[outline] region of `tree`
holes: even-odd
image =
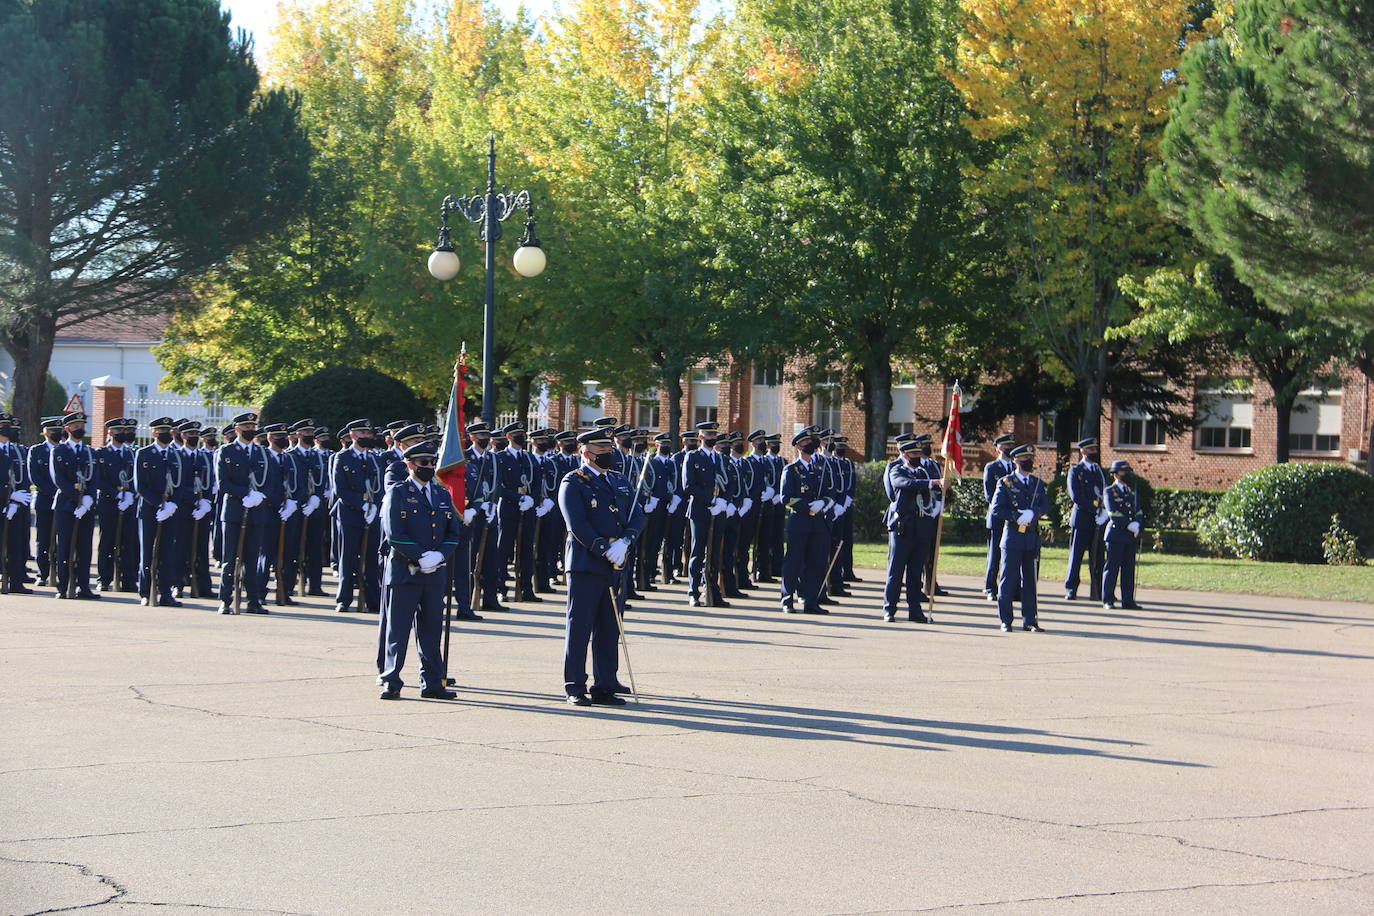
[[[978,150],[962,124],[963,104],[947,77],[957,27],[950,6],[940,0],[829,0],[805,5],[761,0],[741,6],[742,68],[732,92],[718,103],[724,114],[709,118],[722,158],[719,181],[726,203],[721,249],[731,275],[729,304],[734,311],[755,313],[762,303],[775,334],[761,344],[807,354],[818,374],[841,366],[843,380],[864,393],[864,453],[874,457],[886,453],[894,361],[902,357],[924,363],[940,359],[956,338],[1001,293],[992,279],[990,237],[962,191],[963,170],[972,164]]]
[[[30,429],[36,425],[56,330],[99,314],[164,308],[173,289],[288,216],[303,192],[309,147],[298,127],[295,100],[281,92],[258,93],[258,75],[247,40],[230,37],[227,17],[215,0],[0,0],[0,169],[0,339],[15,361],[15,411]]]
[[[1115,337],[1133,336],[1177,346],[1201,338],[1215,338],[1226,353],[1247,361],[1270,388],[1277,421],[1274,461],[1281,464],[1289,459],[1289,434],[1292,413],[1299,394],[1316,380],[1328,377],[1333,360],[1350,354],[1350,335],[1345,329],[1305,308],[1284,312],[1264,305],[1250,288],[1238,280],[1228,257],[1220,256],[1197,266],[1190,277],[1174,267],[1160,270],[1140,282],[1127,278],[1122,281],[1123,290],[1144,306],[1144,312],[1127,326],[1108,332]]]
[[[1213,250],[1231,257],[1237,276],[1274,310],[1324,314],[1368,328],[1374,327],[1374,235],[1369,224],[1374,208],[1374,175],[1369,152],[1374,144],[1374,10],[1370,5],[1317,0],[1236,0],[1234,23],[1211,39],[1195,44],[1184,56],[1180,69],[1183,85],[1174,101],[1162,148],[1163,161],[1150,182],[1166,210]]]
[[[962,0],[967,23],[952,76],[972,113],[965,123],[974,136],[1000,143],[1000,153],[988,166],[970,173],[969,189],[992,212],[1007,234],[1007,265],[1016,282],[1021,327],[1061,364],[1058,368],[1080,391],[1082,434],[1097,435],[1107,383],[1113,371],[1139,357],[1133,346],[1107,346],[1107,329],[1129,321],[1130,302],[1123,301],[1117,281],[1123,276],[1171,262],[1180,235],[1160,214],[1146,188],[1147,169],[1157,160],[1159,138],[1175,83],[1170,78],[1191,13],[1187,5],[1135,0],[1103,0],[1086,6],[1079,0]]]
[[[282,385],[264,402],[261,414],[263,423],[289,423],[308,417],[336,432],[353,419],[366,418],[379,425],[396,420],[428,422],[434,417],[435,407],[423,401],[403,382],[375,370],[335,365]]]

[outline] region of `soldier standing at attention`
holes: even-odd
[[[935,535],[935,519],[930,514],[931,492],[944,485],[940,478],[932,479],[919,461],[918,443],[908,440],[901,444],[901,457],[887,467],[885,489],[893,495],[883,518],[889,534],[889,552],[883,609],[885,622],[894,622],[899,601],[904,588],[909,620],[922,623],[929,622],[920,608],[926,599],[922,589],[922,575],[929,546]]]
[[[365,419],[357,419],[346,425],[342,432],[352,436],[352,445],[334,456],[331,484],[335,497],[334,509],[340,541],[338,549],[339,579],[335,610],[340,613],[350,611],[356,590],[360,596],[360,610],[370,613],[380,612],[380,574],[378,545],[381,532],[379,516],[383,494],[382,472],[378,457],[367,447],[372,437],[371,422]]]
[[[988,531],[988,544],[984,591],[985,598],[990,601],[997,600],[997,586],[1001,563],[1001,539],[1004,523],[993,515],[993,504],[998,484],[1001,479],[1014,471],[1014,463],[1008,456],[1014,445],[1014,437],[1010,434],[1001,434],[994,440],[999,456],[985,466],[983,474],[983,489],[988,506],[986,514],[985,525]]]
[[[18,419],[7,413],[0,413],[0,456],[8,466],[4,478],[0,480],[0,489],[6,492],[5,500],[0,502],[0,511],[8,523],[8,542],[5,548],[6,572],[9,576],[10,594],[32,594],[33,590],[27,587],[31,508],[33,497],[28,469],[28,450],[19,444],[21,425]]]
[[[821,443],[816,427],[808,427],[793,437],[792,444],[799,452],[799,456],[784,469],[781,480],[782,504],[786,512],[786,551],[783,562],[780,605],[785,613],[797,613],[794,601],[799,592],[803,601],[802,613],[817,614],[829,613],[819,603],[829,543],[829,530],[824,516],[832,504],[825,494],[825,470],[814,458]]]
[[[626,477],[610,469],[614,460],[612,439],[605,429],[595,429],[579,435],[583,460],[579,469],[567,475],[560,485],[558,503],[569,533],[565,556],[568,584],[565,637],[564,688],[569,703],[577,706],[626,704],[617,694],[627,691],[618,682],[618,622],[613,589],[628,558],[630,548],[643,529],[644,514]],[[588,696],[586,662],[589,641],[592,654],[592,685]]]
[[[55,534],[54,517],[54,503],[57,493],[51,474],[51,451],[64,441],[65,437],[61,416],[44,417],[41,422],[43,439],[28,450],[28,478],[36,491],[33,508],[36,525],[36,556],[39,586],[55,585],[54,564],[53,558]]]
[[[79,412],[65,415],[60,422],[67,438],[49,449],[49,471],[56,493],[53,504],[54,553],[51,568],[55,571],[54,580],[59,598],[73,597],[84,600],[97,600],[101,597],[90,590],[90,572],[95,516],[92,510],[97,490],[94,480],[94,450],[85,444],[86,416]]]
[[[1036,585],[1036,563],[1040,548],[1039,521],[1048,511],[1047,487],[1032,471],[1034,466],[1034,448],[1029,445],[1022,445],[1010,451],[1017,470],[1000,480],[994,499],[993,510],[996,517],[1004,522],[1002,541],[1002,565],[998,590],[998,605],[1002,632],[1011,632],[1014,596],[1019,595],[1024,630],[1035,632],[1044,632],[1038,623]]]
[[[1080,564],[1086,552],[1089,562],[1090,596],[1092,600],[1102,600],[1103,529],[1109,518],[1103,500],[1103,493],[1109,482],[1099,463],[1099,450],[1098,439],[1089,437],[1077,442],[1081,460],[1069,469],[1067,487],[1072,504],[1069,520],[1071,532],[1066,580],[1064,584],[1066,600],[1076,600],[1080,579]]]
[[[682,491],[687,499],[691,538],[691,549],[688,567],[689,579],[689,605],[696,606],[728,607],[719,592],[713,552],[723,533],[722,514],[727,506],[722,498],[724,468],[715,450],[718,428],[716,421],[705,421],[696,425],[700,435],[700,448],[686,452],[682,467]]]
[[[500,556],[499,564],[503,581],[508,567],[513,564],[514,587],[511,591],[513,601],[539,602],[544,600],[534,593],[534,532],[536,511],[545,498],[538,461],[526,448],[527,434],[523,424],[514,421],[501,430],[507,437],[508,447],[495,455],[503,495],[499,502],[499,519],[498,523]]]
[[[1114,482],[1104,490],[1105,508],[1109,516],[1105,534],[1106,556],[1102,595],[1104,609],[1116,608],[1115,596],[1119,576],[1122,609],[1137,610],[1142,608],[1135,600],[1135,571],[1140,533],[1143,521],[1137,494],[1127,483],[1131,470],[1126,460],[1116,460],[1110,468]]]
[[[457,693],[445,687],[446,665],[440,649],[448,571],[442,567],[455,561],[461,537],[462,523],[446,488],[433,483],[437,451],[431,442],[422,441],[406,449],[403,457],[409,469],[408,479],[388,488],[382,503],[382,530],[387,550],[385,577],[387,607],[383,618],[385,646],[380,700],[398,700],[403,683],[401,675],[413,626],[416,632],[420,658],[421,696],[428,699],[456,699]]]
[[[472,444],[467,448],[466,475],[466,495],[469,508],[477,510],[470,529],[469,549],[471,574],[476,580],[481,611],[506,611],[498,598],[500,584],[498,515],[499,501],[503,492],[497,462],[497,454],[491,447],[492,432],[485,421],[477,420],[468,424],[467,432]]]
[[[179,508],[177,500],[185,482],[186,469],[173,442],[174,421],[168,416],[152,420],[149,424],[154,442],[137,450],[135,457],[135,487],[138,497],[137,513],[140,550],[140,573],[138,587],[141,605],[181,606],[171,593],[179,581],[176,516]]]

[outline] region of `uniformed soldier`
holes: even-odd
[[[771,567],[766,582],[780,582],[783,562],[787,509],[782,505],[781,476],[788,462],[780,456],[782,433],[772,433],[766,440],[777,490],[773,498],[774,508],[774,518],[772,528]]]
[[[666,585],[668,578],[668,559],[662,554],[671,516],[678,506],[673,503],[678,491],[677,466],[673,460],[671,436],[665,432],[652,436],[656,454],[647,458],[644,482],[644,506],[646,517],[646,526],[639,553],[639,585],[641,590],[657,590],[652,581],[661,570]]]
[[[389,430],[388,437],[390,444],[380,455],[384,470],[384,490],[388,490],[398,483],[406,481],[410,476],[407,462],[404,457],[405,451],[411,446],[427,440],[427,427],[423,424],[409,423]]]
[[[594,429],[579,435],[583,462],[579,469],[567,475],[560,485],[558,503],[569,533],[564,565],[568,573],[568,595],[565,636],[564,689],[570,704],[580,706],[625,704],[616,694],[626,690],[618,681],[618,625],[613,590],[633,543],[643,530],[644,516],[628,478],[610,469],[614,459],[612,439],[603,429]],[[592,686],[588,694],[586,660],[589,641],[592,653]]]
[[[300,543],[296,546],[297,554],[298,579],[302,595],[326,597],[322,586],[324,537],[328,526],[327,498],[328,494],[327,461],[324,451],[317,446],[316,429],[313,418],[304,418],[290,425],[288,430],[295,439],[290,449],[303,475],[304,500],[300,505]]]
[[[722,594],[727,598],[743,598],[748,597],[739,589],[736,577],[737,562],[736,558],[740,527],[739,513],[744,506],[745,492],[744,483],[733,453],[737,437],[742,438],[737,432],[726,432],[717,437],[715,446],[722,473],[722,486],[720,496],[725,502],[724,512],[716,519],[720,542],[712,559],[713,567],[717,572]]]
[[[728,505],[721,495],[725,484],[723,463],[715,448],[719,427],[714,420],[695,424],[700,436],[701,447],[686,454],[682,470],[682,490],[688,501],[688,515],[692,540],[689,567],[689,603],[693,606],[729,607],[719,592],[719,578],[716,566],[717,546],[723,533],[722,517]]]
[[[827,442],[827,459],[829,478],[829,492],[836,503],[831,512],[831,555],[836,556],[825,588],[831,597],[848,597],[849,593],[844,585],[848,572],[852,574],[852,548],[853,530],[851,509],[857,488],[857,476],[853,461],[846,456],[848,441],[846,436],[834,435]]]
[[[1126,460],[1116,460],[1111,467],[1113,483],[1104,489],[1105,508],[1109,517],[1105,532],[1106,552],[1102,596],[1104,610],[1116,608],[1116,588],[1119,580],[1122,609],[1138,610],[1143,608],[1135,600],[1135,572],[1140,534],[1144,519],[1140,509],[1138,495],[1129,483],[1131,468]]]
[[[509,446],[495,456],[503,494],[498,501],[498,524],[500,559],[503,581],[507,570],[514,564],[510,572],[515,586],[511,592],[514,601],[540,602],[544,600],[533,592],[534,571],[533,554],[536,511],[542,507],[547,497],[543,490],[537,461],[526,448],[527,434],[523,423],[513,422],[502,429]]]
[[[40,586],[55,585],[54,565],[56,530],[54,508],[57,492],[51,473],[51,460],[52,450],[65,441],[66,435],[62,422],[63,416],[43,417],[41,422],[43,439],[28,450],[28,477],[37,493],[33,507],[36,527],[36,563]]]
[[[185,483],[186,468],[173,441],[174,419],[160,416],[149,423],[153,442],[137,450],[135,457],[134,487],[138,497],[137,511],[140,565],[138,587],[141,605],[181,606],[172,594],[179,581],[176,516],[179,508],[178,499]]]
[[[357,419],[347,424],[341,432],[352,437],[352,445],[336,454],[333,463],[331,486],[334,493],[333,511],[340,541],[338,551],[339,579],[335,610],[341,613],[351,611],[355,591],[359,596],[359,609],[366,613],[380,613],[380,567],[378,562],[381,528],[379,516],[383,494],[383,478],[379,457],[368,447],[372,438],[371,422],[365,419]]]
[[[740,431],[731,432],[730,453],[730,462],[739,481],[738,487],[737,514],[733,520],[735,529],[735,543],[729,557],[735,589],[741,594],[753,588],[749,567],[750,553],[758,525],[759,513],[758,497],[761,492],[758,486],[758,475],[755,463],[746,453],[746,436]]]
[[[63,415],[62,425],[67,440],[51,447],[49,455],[50,474],[56,493],[53,505],[54,548],[53,567],[56,572],[57,597],[97,600],[101,597],[90,590],[90,572],[95,521],[93,509],[97,492],[94,479],[94,451],[84,441],[87,421],[84,413],[76,412]]]
[[[943,473],[939,463],[932,456],[933,446],[930,434],[917,434],[914,440],[917,444],[921,463],[930,478],[941,478]],[[926,593],[944,597],[948,593],[934,581],[935,571],[935,554],[937,545],[933,537],[929,549],[925,573]],[[933,514],[937,517],[944,511],[944,492],[938,488],[932,495],[934,501]]]
[[[1013,620],[1013,601],[1019,596],[1024,630],[1043,633],[1037,620],[1036,570],[1040,547],[1039,522],[1048,512],[1048,498],[1046,485],[1032,473],[1034,465],[1034,447],[1022,444],[1009,453],[1017,469],[1000,480],[994,497],[993,512],[1004,524],[1002,540],[1002,565],[998,587],[998,606],[1002,632],[1010,632]]]
[[[776,502],[779,472],[775,467],[768,449],[768,433],[762,429],[755,429],[748,438],[752,446],[752,452],[747,459],[751,464],[753,471],[753,484],[750,495],[754,502],[754,530],[751,538],[752,562],[749,572],[750,580],[761,584],[775,582],[772,572],[773,527],[777,524],[778,515]]]
[[[505,611],[498,597],[501,581],[498,518],[499,504],[503,491],[496,453],[491,447],[492,434],[486,422],[478,420],[468,424],[467,431],[472,443],[467,449],[466,474],[466,495],[469,508],[477,510],[469,531],[470,568],[479,594],[480,611]]]
[[[113,592],[117,584],[128,585],[130,580],[125,574],[125,565],[130,565],[136,577],[138,567],[137,548],[125,551],[127,545],[136,545],[137,530],[129,510],[133,503],[132,462],[121,440],[126,434],[124,417],[111,417],[105,421],[105,444],[95,449],[96,522],[99,538],[96,550],[97,581],[101,593]],[[134,554],[131,564],[129,554]]]
[[[463,525],[447,488],[433,484],[437,451],[431,442],[422,441],[406,449],[403,456],[409,470],[408,479],[389,488],[382,501],[382,533],[388,548],[384,577],[387,604],[383,620],[385,631],[385,654],[381,700],[398,700],[403,683],[401,676],[413,625],[419,647],[421,694],[422,698],[454,700],[457,692],[445,688],[446,662],[440,649],[448,571],[443,567],[457,559]]]
[[[796,613],[795,596],[800,594],[803,602],[802,613],[825,614],[829,612],[819,604],[830,537],[825,515],[834,505],[825,492],[825,469],[814,459],[821,443],[817,427],[808,427],[795,435],[791,441],[799,454],[784,470],[781,479],[782,504],[786,511],[786,550],[782,568],[781,603],[784,613]]]
[[[1015,466],[1009,455],[1015,443],[1012,434],[1001,434],[994,439],[994,444],[998,451],[998,457],[986,465],[983,472],[983,489],[987,505],[985,524],[988,534],[988,542],[984,589],[984,597],[991,602],[996,600],[1001,561],[1001,543],[1004,524],[993,512],[993,504],[999,480],[1014,472]]]
[[[1069,469],[1067,487],[1072,504],[1069,519],[1070,533],[1069,556],[1065,584],[1065,600],[1075,600],[1080,582],[1080,565],[1086,552],[1089,562],[1090,598],[1096,601],[1102,600],[1103,535],[1108,516],[1103,499],[1103,492],[1108,486],[1107,476],[1099,464],[1099,444],[1096,438],[1091,437],[1080,440],[1077,444],[1081,460]]]
[[[235,416],[233,423],[234,441],[225,443],[217,452],[216,475],[220,489],[221,506],[219,519],[223,563],[219,590],[220,614],[235,614],[234,595],[236,584],[249,614],[268,614],[260,601],[264,591],[261,577],[264,533],[267,522],[270,483],[267,451],[255,442],[258,417],[253,411]]]
[[[33,497],[28,469],[28,450],[20,444],[21,422],[10,413],[0,413],[0,450],[5,466],[4,474],[0,478],[0,485],[5,491],[5,498],[0,503],[0,523],[4,528],[2,550],[4,567],[0,572],[7,576],[10,594],[33,594],[33,590],[27,587],[31,512]]]
[[[552,581],[558,574],[558,556],[562,551],[563,528],[560,513],[554,510],[554,501],[563,473],[562,454],[556,446],[557,429],[542,428],[531,433],[532,450],[537,462],[541,488],[549,501],[547,510],[542,503],[535,522],[535,574],[534,589],[537,594],[553,593]]]
[[[699,446],[696,430],[686,430],[681,437],[682,447],[672,453],[674,479],[676,490],[670,507],[663,548],[664,584],[673,584],[687,575],[687,558],[690,554],[688,523],[688,500],[683,489],[683,466],[688,454]]]
[[[909,440],[901,442],[899,459],[886,468],[885,490],[893,494],[883,519],[889,534],[889,552],[883,609],[884,621],[895,622],[898,605],[904,588],[909,621],[922,623],[929,622],[921,607],[927,599],[922,588],[922,576],[926,557],[936,532],[936,518],[931,514],[935,497],[945,481],[932,477],[919,459],[919,443]]]
[[[181,546],[180,552],[178,586],[175,593],[178,598],[185,596],[182,583],[189,584],[194,597],[210,597],[212,590],[209,562],[209,544],[211,530],[214,526],[212,497],[214,492],[213,456],[201,446],[202,427],[198,421],[188,420],[178,425],[180,446],[189,477],[186,487],[189,497],[186,511],[176,513],[179,521],[178,542]]]
[[[299,511],[301,504],[308,499],[305,470],[289,450],[289,433],[285,423],[273,423],[265,426],[264,431],[268,434],[269,464],[274,465],[282,481],[280,502],[274,506],[274,511],[268,516],[264,542],[265,551],[264,568],[270,567],[274,572],[277,605],[295,605],[290,593],[295,587],[299,549],[301,517]],[[263,575],[263,588],[267,589],[267,576]],[[264,591],[264,602],[268,594]]]

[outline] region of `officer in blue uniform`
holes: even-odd
[[[502,428],[509,445],[495,456],[503,493],[498,502],[499,561],[503,582],[509,567],[514,584],[511,594],[514,601],[540,602],[544,600],[534,593],[534,531],[537,511],[546,497],[537,460],[526,448],[527,436],[525,426],[517,421]]]
[[[563,478],[581,464],[578,454],[577,432],[570,430],[554,431],[553,446],[546,455],[550,477],[546,477],[547,492],[555,501],[554,508],[543,517],[541,536],[541,551],[546,558],[549,588],[552,592],[552,580],[563,575],[563,557],[567,532],[562,516],[556,505],[558,489]]]
[[[21,422],[11,414],[0,412],[0,452],[6,468],[0,479],[0,487],[5,488],[5,498],[0,503],[0,515],[5,521],[7,542],[4,547],[5,571],[8,575],[11,594],[32,594],[33,590],[27,587],[31,510],[34,498],[28,471],[28,450],[20,444]]]
[[[578,436],[583,459],[580,467],[563,478],[557,501],[569,533],[564,561],[568,576],[568,593],[565,636],[564,689],[570,704],[580,706],[625,704],[615,693],[625,691],[618,681],[618,626],[613,589],[629,556],[629,549],[643,530],[644,516],[628,478],[610,469],[614,460],[612,439],[604,429],[593,429]],[[589,641],[592,655],[592,685],[588,696],[586,660]]]
[[[689,603],[693,606],[729,607],[719,592],[715,557],[723,531],[722,517],[727,505],[721,495],[725,484],[723,463],[715,448],[719,427],[713,420],[696,424],[700,439],[700,448],[687,452],[682,465],[682,491],[688,501],[688,516],[692,540],[689,564]]]
[[[944,480],[931,477],[919,459],[917,441],[906,440],[901,445],[901,455],[897,461],[887,466],[884,490],[893,494],[883,519],[889,534],[889,552],[883,609],[884,621],[895,622],[897,609],[904,588],[909,620],[922,623],[929,622],[921,608],[927,599],[922,589],[922,576],[926,557],[936,529],[935,518],[931,513],[934,499],[932,492],[938,492]]]
[[[1043,633],[1037,620],[1036,567],[1040,549],[1039,520],[1048,513],[1047,486],[1032,473],[1034,465],[1034,448],[1029,445],[1020,445],[1009,453],[1016,466],[1015,471],[1000,480],[994,497],[993,514],[1004,523],[1002,539],[1002,565],[998,587],[998,606],[1002,632],[1010,632],[1013,620],[1013,597],[1019,595],[1024,630]]]
[[[59,598],[70,597],[87,600],[95,600],[101,597],[90,590],[90,571],[95,523],[94,504],[97,491],[94,479],[94,450],[85,444],[86,416],[80,412],[64,415],[61,423],[67,439],[52,447],[49,454],[50,475],[56,491],[53,506],[54,549],[53,566]]]
[[[552,594],[552,580],[557,574],[557,564],[553,551],[561,552],[561,535],[556,545],[550,538],[551,531],[556,534],[561,526],[556,521],[560,514],[556,510],[556,492],[561,479],[557,457],[559,453],[556,447],[554,438],[558,431],[547,427],[530,431],[531,452],[535,460],[541,488],[546,495],[546,502],[537,507],[534,531],[534,590],[536,594]]]
[[[852,560],[853,550],[853,517],[850,512],[857,489],[857,475],[853,461],[847,457],[848,441],[847,436],[835,435],[827,440],[826,445],[831,497],[836,501],[831,513],[832,555],[836,556],[826,587],[827,593],[832,597],[848,597],[849,593],[844,584],[847,579],[853,578]]]
[[[112,417],[105,421],[106,444],[95,449],[96,521],[99,537],[96,553],[97,579],[101,593],[114,591],[117,584],[126,591],[136,579],[138,569],[136,521],[133,516],[133,473],[132,449],[123,443],[133,441],[133,429],[126,427],[126,418]]]
[[[1001,564],[1001,538],[1004,525],[993,513],[993,504],[997,486],[1001,479],[1015,470],[1015,465],[1008,455],[1015,445],[1012,434],[1001,434],[994,439],[994,444],[998,451],[998,457],[984,466],[983,474],[983,490],[987,506],[985,524],[988,534],[988,543],[984,590],[984,597],[991,602],[997,600],[997,586]]]
[[[768,570],[768,575],[759,579],[760,582],[780,582],[784,555],[785,526],[787,511],[782,505],[781,476],[788,462],[780,454],[782,433],[772,433],[767,438],[768,457],[773,469],[773,478],[776,491],[773,497],[773,519],[771,527],[772,544],[771,549],[771,566]]]
[[[268,436],[269,462],[281,480],[280,500],[273,505],[273,511],[267,518],[264,543],[264,569],[271,568],[276,581],[277,605],[295,605],[291,593],[295,584],[301,519],[299,510],[306,497],[305,473],[289,449],[290,439],[286,423],[274,423],[262,427]],[[267,577],[265,573],[262,580],[266,590]],[[264,590],[264,602],[268,595]]]
[[[140,566],[138,589],[142,605],[181,606],[171,593],[178,582],[176,515],[181,507],[177,501],[185,484],[186,468],[173,441],[174,419],[160,416],[149,423],[154,442],[137,450],[135,457],[134,485],[138,497],[137,516],[139,528]]]
[[[487,422],[478,420],[468,424],[467,431],[472,443],[467,449],[466,474],[466,495],[468,507],[476,511],[469,533],[470,568],[476,579],[476,590],[479,594],[480,611],[505,611],[498,596],[501,583],[498,518],[499,502],[504,492],[497,463],[497,454],[491,447],[492,435]]]
[[[424,424],[407,423],[388,431],[391,445],[382,452],[379,459],[383,466],[383,490],[388,490],[393,486],[408,479],[410,475],[404,453],[410,447],[427,440],[427,428]]]
[[[929,434],[923,433],[915,436],[912,441],[917,442],[920,463],[931,479],[943,477],[940,464],[932,456],[933,447],[932,438]],[[942,596],[949,594],[934,580],[935,570],[935,553],[937,545],[933,536],[929,546],[924,576],[927,594]],[[931,495],[934,500],[933,515],[938,517],[944,509],[944,492],[937,488]]]
[[[219,614],[232,614],[236,579],[241,566],[243,579],[238,584],[248,614],[268,614],[260,602],[264,589],[261,578],[264,531],[267,521],[270,483],[267,451],[254,441],[258,419],[255,412],[246,412],[233,419],[234,441],[226,443],[219,449],[216,460],[216,476],[219,484],[221,504],[219,519],[223,563],[219,591]]]
[[[404,456],[410,477],[388,489],[382,501],[382,531],[388,550],[384,576],[387,605],[383,619],[385,651],[380,699],[398,700],[403,683],[401,676],[413,625],[419,647],[421,696],[430,699],[456,699],[456,692],[445,688],[446,664],[441,648],[445,594],[449,582],[445,565],[458,561],[462,522],[446,487],[433,484],[437,451],[432,443],[422,441],[406,449]]]
[[[1140,534],[1144,519],[1136,492],[1128,483],[1131,469],[1126,460],[1116,460],[1111,467],[1113,482],[1103,492],[1105,507],[1109,517],[1105,532],[1106,552],[1102,597],[1104,610],[1116,608],[1116,589],[1119,580],[1122,609],[1137,610],[1142,608],[1135,600],[1135,571]]]
[[[1066,579],[1064,584],[1066,600],[1075,600],[1080,582],[1080,566],[1085,553],[1089,558],[1090,598],[1095,601],[1102,600],[1103,528],[1107,523],[1108,517],[1103,500],[1103,493],[1109,482],[1099,462],[1099,444],[1096,438],[1090,437],[1080,440],[1077,444],[1081,460],[1068,470],[1067,488],[1072,504],[1069,518],[1070,534],[1069,555]]]
[[[175,515],[180,525],[177,540],[180,546],[178,585],[175,594],[179,598],[184,596],[183,582],[189,584],[194,595],[198,597],[209,597],[211,593],[211,581],[209,565],[209,543],[213,520],[212,498],[214,487],[212,456],[201,446],[202,427],[198,421],[188,420],[178,424],[179,446],[187,474],[185,486],[186,506]]]
[[[808,426],[790,440],[800,455],[784,469],[781,479],[782,505],[786,512],[786,551],[784,556],[780,589],[782,610],[787,613],[797,613],[793,597],[800,593],[803,601],[802,613],[819,614],[829,613],[819,604],[830,536],[825,516],[833,504],[826,494],[825,470],[815,457],[821,443],[817,428]]]
[[[296,547],[299,558],[297,562],[300,594],[322,597],[327,596],[321,587],[324,539],[328,521],[327,502],[328,485],[325,452],[317,447],[316,428],[313,418],[304,418],[287,427],[293,441],[290,449],[301,472],[303,491],[298,499],[300,503],[300,543]]]
[[[357,419],[346,425],[343,432],[353,437],[352,445],[336,454],[333,460],[331,487],[334,493],[333,511],[340,540],[338,551],[339,577],[335,611],[350,612],[355,593],[359,594],[359,608],[366,613],[378,613],[380,609],[380,567],[378,562],[381,531],[379,516],[383,494],[383,479],[381,465],[377,456],[368,446],[372,437],[371,422],[365,419]]]
[[[52,450],[65,441],[66,435],[62,422],[63,416],[52,416],[41,419],[43,440],[28,449],[28,477],[37,493],[32,507],[36,526],[36,563],[40,586],[55,585],[54,565],[55,545],[54,505],[57,495],[57,490],[52,478],[51,469]]]
[[[687,558],[690,554],[688,523],[689,502],[683,489],[683,468],[687,455],[698,447],[696,430],[687,430],[681,435],[682,447],[671,453],[675,486],[674,498],[670,500],[669,511],[662,551],[664,579],[665,584],[673,584],[687,575]]]

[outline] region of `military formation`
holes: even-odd
[[[421,696],[450,700],[446,617],[469,621],[566,589],[564,692],[572,705],[621,705],[630,689],[619,678],[627,603],[666,584],[685,582],[691,606],[722,609],[751,590],[776,587],[781,613],[825,615],[853,581],[853,511],[858,474],[843,435],[812,425],[791,436],[792,460],[783,457],[780,433],[722,431],[716,422],[697,423],[676,449],[672,440],[603,416],[581,431],[468,423],[460,492],[436,481],[441,429],[418,422],[349,421],[338,432],[338,447],[313,419],[263,424],[249,411],[220,430],[164,416],[150,422],[151,443],[136,446],[137,421],[122,417],[105,421],[103,445],[89,445],[81,412],[43,419],[40,442],[26,448],[17,419],[0,413],[0,495],[4,504],[0,556],[4,592],[31,595],[33,583],[69,600],[98,600],[103,592],[136,592],[145,606],[179,607],[184,597],[213,599],[220,614],[266,614],[303,596],[332,597],[335,612],[379,614],[376,666],[382,699],[398,699],[411,632],[419,648]],[[889,551],[882,619],[928,623],[927,603],[941,591],[936,580],[937,541],[949,485],[927,435],[903,434],[883,477]],[[1134,609],[1134,565],[1142,518],[1125,461],[1101,469],[1097,440],[1084,439],[1068,476],[1071,540],[1065,598],[1077,599],[1085,562],[1091,599]],[[1041,524],[1049,509],[1047,485],[1033,473],[1035,450],[1003,435],[994,442],[1000,455],[983,469],[988,548],[984,595],[997,603],[1001,630],[1011,632],[1019,603],[1023,630],[1042,632],[1035,603]],[[332,595],[324,590],[327,569],[335,583]]]

